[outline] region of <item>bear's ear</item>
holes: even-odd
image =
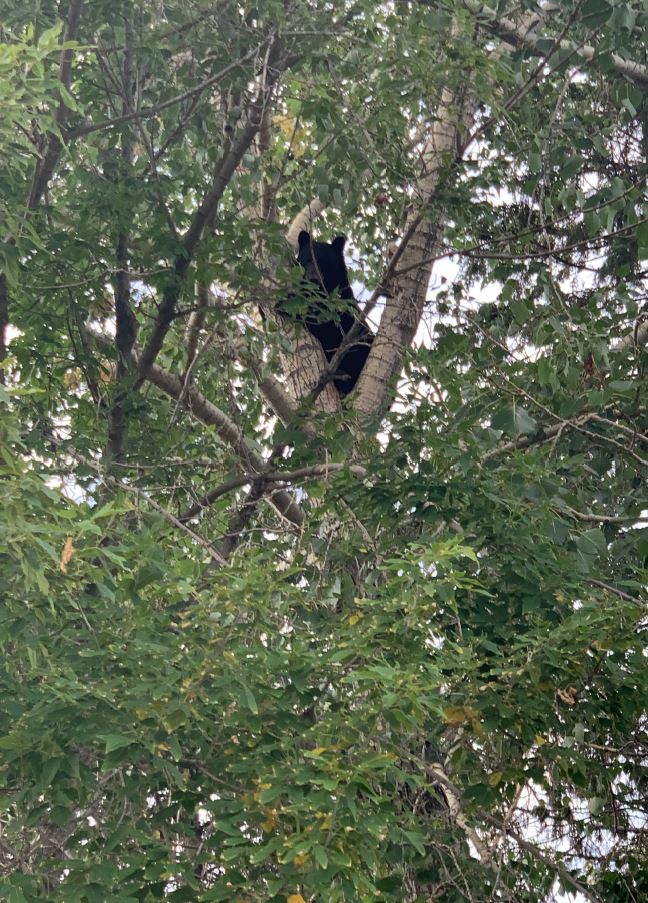
[[[333,240],[331,244],[333,248],[341,254],[343,253],[346,241],[346,236],[340,235],[341,236],[336,236]]]
[[[310,235],[306,230],[301,230],[298,236],[298,245],[300,249],[304,248],[306,246],[310,245],[311,241]]]

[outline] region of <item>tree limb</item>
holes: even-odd
[[[179,520],[184,522],[198,515],[200,511],[214,503],[219,498],[231,491],[244,485],[257,482],[270,483],[274,482],[289,483],[304,479],[326,477],[331,474],[345,470],[361,480],[367,475],[366,469],[359,465],[348,465],[344,463],[329,463],[308,466],[291,471],[270,471],[262,473],[250,473],[235,477],[220,484],[200,498],[193,506],[178,516]]]
[[[52,176],[55,167],[59,159],[63,146],[62,139],[59,134],[52,132],[49,136],[44,157],[40,161],[36,168],[28,201],[28,210],[34,210],[38,205]],[[62,40],[64,44],[75,39],[78,29],[82,4],[83,0],[71,0],[67,14],[65,27]],[[62,51],[59,69],[59,81],[68,91],[71,83],[71,67],[73,51],[70,47]],[[61,97],[54,116],[55,124],[62,131],[68,116],[68,109]]]
[[[490,32],[516,48],[526,48],[535,50],[537,43],[547,37],[536,30],[539,24],[544,24],[542,14],[534,14],[522,17],[518,23],[477,0],[464,0],[466,7],[478,17],[482,25]],[[615,73],[620,76],[629,79],[646,91],[648,88],[648,68],[637,63],[625,59],[613,52],[609,57]],[[560,48],[572,52],[586,63],[596,62],[597,50],[589,44],[577,45],[566,39],[558,41]]]
[[[320,412],[333,413],[339,410],[340,404],[339,396],[327,374],[328,367],[322,347],[315,337],[305,327],[294,331],[295,347],[291,355],[282,354],[282,361],[293,398],[306,405],[311,404]],[[319,198],[314,198],[300,210],[293,220],[286,233],[286,239],[294,251],[297,245],[298,234],[303,230],[308,231],[312,226],[313,219],[323,211],[324,206]],[[288,318],[282,318],[279,322],[292,322]]]
[[[129,375],[129,358],[135,342],[138,324],[131,305],[131,280],[129,268],[129,252],[130,237],[125,228],[118,236],[116,251],[117,268],[114,279],[115,315],[115,346],[118,352],[115,396],[108,416],[108,444],[107,451],[109,461],[119,460],[124,455],[128,425],[125,405],[131,383]],[[133,50],[132,22],[126,16],[125,23],[125,44],[122,77],[122,109],[129,109],[134,105]],[[121,138],[121,154],[117,170],[119,181],[130,174],[133,161],[133,140],[127,131]]]
[[[257,380],[260,390],[272,408],[283,424],[287,425],[295,420],[299,414],[297,408],[282,384],[273,375],[257,373]],[[305,423],[299,427],[312,438],[316,438],[315,430]]]
[[[401,272],[390,284],[390,292],[379,328],[357,386],[353,408],[366,419],[383,411],[388,401],[390,385],[402,368],[406,351],[414,337],[421,317],[431,274],[432,264],[428,262],[438,241],[442,226],[440,217],[423,216],[425,209],[431,205],[458,155],[460,131],[464,130],[473,106],[455,97],[448,89],[443,89],[436,118],[430,129],[430,135],[421,155],[422,172],[416,188],[415,201],[406,226],[404,239],[394,255],[388,269],[393,271],[398,261],[402,261]]]
[[[146,379],[155,385],[170,397],[176,400],[197,419],[206,425],[214,427],[220,438],[233,449],[246,469],[261,473],[266,466],[266,462],[247,439],[240,428],[222,411],[205,397],[191,384],[187,385],[182,378],[169,373],[157,365],[151,365],[148,369]],[[279,490],[272,497],[272,504],[283,517],[295,526],[301,528],[305,522],[304,512],[286,490]],[[112,347],[111,339],[86,328],[85,333],[99,347],[109,351]],[[134,349],[129,356],[132,366],[137,368],[141,357]]]
[[[483,863],[489,862],[492,857],[490,851],[466,818],[461,805],[459,790],[449,779],[444,768],[440,762],[426,765],[426,771],[429,778],[440,784],[447,803],[450,817],[464,832],[474,847]]]
[[[316,218],[324,209],[324,205],[320,199],[316,197],[303,207],[294,218],[286,234],[286,239],[293,251],[297,251],[299,233],[303,230],[307,231],[311,231],[313,222]]]
[[[25,221],[29,218],[32,211],[36,209],[47,187],[60,156],[62,145],[59,135],[51,133],[48,139],[44,157],[38,162],[34,174],[24,217]],[[9,293],[6,274],[0,271],[0,363],[6,358],[8,345],[7,332],[9,324]],[[78,30],[81,8],[83,0],[71,0],[62,39],[63,44],[74,40]],[[62,51],[59,66],[59,81],[64,87],[69,89],[71,78],[71,67],[73,55],[73,48],[66,48]],[[68,110],[61,97],[53,118],[60,130],[64,125],[68,114]],[[16,236],[10,236],[4,241],[15,246]],[[0,383],[5,383],[4,370],[0,370]]]
[[[175,315],[176,306],[181,293],[190,264],[206,227],[213,221],[226,188],[250,145],[261,124],[264,109],[281,74],[294,59],[291,55],[278,60],[280,40],[275,36],[269,52],[267,64],[267,73],[254,99],[248,107],[246,123],[228,150],[216,166],[211,186],[195,213],[174,264],[172,277],[164,291],[152,332],[139,358],[139,372],[136,385],[141,385],[160,351]]]

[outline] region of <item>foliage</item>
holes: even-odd
[[[0,399],[0,898],[9,900],[112,901],[548,901],[565,892],[612,903],[646,896],[646,587],[648,400],[646,388],[647,119],[644,3],[562,0],[548,16],[535,3],[403,2],[291,0],[86,3],[74,35],[69,11],[49,2],[0,0],[0,166],[1,266],[9,320]],[[349,235],[354,282],[373,288],[383,280],[390,240],[403,238],[426,162],[426,140],[450,95],[462,144],[418,218],[438,225],[437,261],[423,321],[388,413],[369,426],[348,401],[332,415],[302,403],[285,422],[264,388],[295,347],[290,331],[271,311],[297,284],[283,235],[296,214],[317,195],[326,207],[315,236]],[[60,62],[65,50],[74,52],[69,83]],[[138,366],[148,348],[158,370]],[[291,517],[282,490],[304,518]],[[380,295],[374,322],[390,299]]]

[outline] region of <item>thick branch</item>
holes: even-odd
[[[367,418],[383,411],[388,401],[390,385],[401,371],[406,351],[413,339],[421,318],[432,268],[431,260],[442,226],[439,216],[433,218],[421,215],[433,202],[457,154],[460,127],[464,129],[467,116],[449,90],[444,89],[436,118],[430,130],[430,137],[422,154],[422,175],[416,187],[416,199],[409,217],[405,232],[406,238],[394,256],[394,262],[399,261],[400,273],[390,284],[391,292],[366,364],[360,377],[353,408]]]
[[[287,425],[295,420],[298,415],[298,410],[293,401],[286,391],[281,383],[275,377],[270,374],[262,375],[258,374],[257,379],[260,390],[276,414],[284,425]],[[300,428],[312,438],[316,438],[315,431],[306,424]]]
[[[312,396],[315,411],[329,414],[340,410],[340,399],[332,380],[328,382],[315,398],[315,391],[319,387],[322,375],[326,373],[328,365],[321,344],[305,327],[294,331],[295,346],[292,355],[282,354],[283,367],[293,398],[300,403]],[[305,410],[306,417],[310,415],[311,411]],[[282,322],[289,322],[286,317]]]
[[[314,221],[319,214],[323,211],[324,205],[319,198],[315,198],[305,205],[294,218],[286,234],[286,239],[293,251],[297,251],[299,234],[302,230],[310,232]]]
[[[28,210],[34,210],[40,202],[50,180],[61,153],[63,145],[60,134],[50,133],[45,154],[36,169],[28,201]],[[81,8],[83,0],[71,0],[67,16],[63,37],[63,43],[74,41],[78,30]],[[73,51],[70,47],[62,51],[59,69],[59,81],[68,91],[71,83],[71,67]],[[68,110],[61,97],[54,117],[56,124],[61,131],[64,127],[68,114]]]
[[[620,340],[613,349],[616,351],[627,352],[634,351],[648,344],[648,317],[644,320],[636,323],[631,333]]]
[[[517,23],[477,0],[464,0],[467,7],[476,15],[487,30],[509,44],[517,48],[535,49],[537,43],[547,37],[537,31],[537,26],[544,23],[541,15],[530,15],[524,17]],[[648,89],[648,70],[643,66],[635,62],[626,60],[616,53],[606,54],[606,63],[609,58],[617,75],[630,79],[644,90]],[[596,62],[597,50],[590,45],[579,45],[564,39],[559,41],[560,48],[570,51],[587,63]]]
[[[239,544],[243,536],[243,532],[247,525],[254,515],[264,494],[266,486],[262,483],[252,485],[245,500],[239,509],[235,511],[229,522],[225,534],[218,550],[223,562],[227,562]]]
[[[450,817],[464,832],[474,847],[483,863],[489,862],[491,858],[490,851],[479,836],[468,820],[463,811],[459,789],[450,781],[442,764],[437,762],[426,766],[428,777],[441,785],[442,791],[447,802]]]
[[[169,396],[178,399],[184,394],[183,406],[205,425],[215,427],[220,438],[232,447],[243,464],[259,471],[263,470],[265,462],[248,441],[240,428],[219,409],[192,386],[185,388],[181,379],[170,374],[154,364],[149,370],[147,378]],[[301,527],[304,523],[304,514],[288,492],[282,490],[274,494],[272,500],[279,513],[296,526]]]
[[[109,415],[108,438],[108,461],[119,460],[124,454],[128,426],[125,403],[130,388],[129,367],[130,355],[135,343],[138,324],[131,305],[131,280],[129,266],[129,249],[130,237],[125,230],[119,234],[116,250],[117,270],[114,279],[115,311],[115,344],[118,353],[115,397]],[[130,21],[126,19],[126,45],[124,53],[122,80],[122,109],[130,108],[134,105],[133,50],[133,35]],[[130,174],[133,160],[133,145],[131,136],[127,133],[122,136],[120,162],[118,169],[120,180]]]

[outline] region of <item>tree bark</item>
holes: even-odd
[[[438,213],[431,215],[431,208],[440,187],[451,172],[459,144],[460,133],[465,132],[472,117],[473,104],[455,96],[447,89],[443,89],[437,119],[433,122],[428,140],[422,154],[421,176],[416,191],[415,201],[409,215],[401,248],[397,250],[398,260],[394,277],[390,284],[390,295],[366,364],[360,377],[353,407],[365,419],[384,413],[392,397],[391,386],[401,371],[406,352],[415,336],[422,314],[432,269],[431,261],[442,227],[442,220]]]

